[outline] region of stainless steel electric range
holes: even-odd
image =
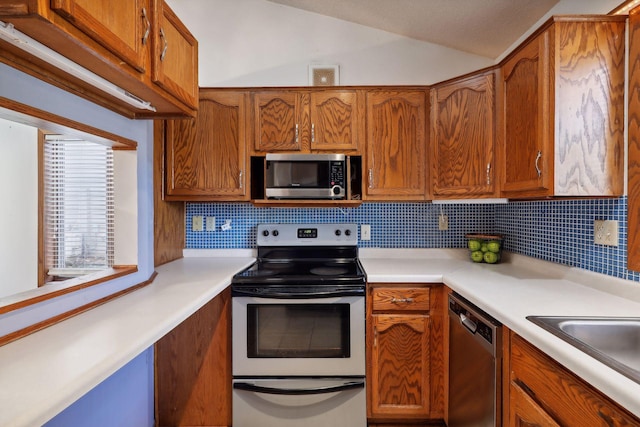
[[[294,426],[317,427],[366,427],[365,358],[365,291],[366,277],[358,259],[357,224],[260,224],[257,229],[258,261],[232,279],[233,427],[285,427]]]

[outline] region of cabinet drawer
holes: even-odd
[[[372,309],[375,311],[429,311],[430,299],[430,288],[381,288],[372,289]]]
[[[516,384],[523,390],[547,413],[561,425],[569,427],[598,426],[602,425],[613,426],[640,426],[640,421],[606,397],[533,346],[517,335],[513,335],[511,345],[511,381]]]

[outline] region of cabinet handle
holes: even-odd
[[[491,167],[491,163],[489,163],[487,164],[486,175],[486,181],[487,185],[491,185],[491,178],[490,173]]]
[[[315,126],[316,125],[312,124],[311,129],[311,142],[315,142]]]
[[[142,38],[142,45],[146,45],[147,42],[150,34],[151,28],[151,24],[148,18],[146,8],[142,7],[142,17],[145,23],[145,31]]]
[[[162,28],[160,30],[160,35],[164,42],[163,50],[162,51],[160,55],[160,61],[164,61],[168,48],[168,43],[164,32]]]
[[[299,141],[299,126],[296,122],[295,129],[295,143],[298,143]]]
[[[243,172],[241,169],[239,172],[239,188],[242,189],[243,189]]]
[[[377,347],[377,340],[378,334],[377,329],[374,328],[374,339],[373,346],[374,348]]]
[[[373,170],[371,167],[368,172],[368,188],[371,189],[373,188]]]
[[[390,302],[395,304],[398,303],[411,303],[415,300],[412,298],[397,298],[393,297]]]
[[[539,179],[541,176],[541,170],[539,166],[539,160],[541,159],[542,155],[541,151],[538,151],[537,154],[535,161],[535,168]]]

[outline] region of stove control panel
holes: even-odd
[[[357,246],[357,224],[259,224],[257,230],[257,246],[298,246],[302,245],[319,246],[336,246],[340,245],[353,246]]]

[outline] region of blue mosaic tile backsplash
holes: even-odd
[[[465,234],[470,232],[503,234],[505,238],[505,250],[553,262],[581,268],[630,280],[640,281],[640,273],[626,270],[627,229],[627,208],[626,197],[611,199],[581,200],[555,200],[516,202],[505,204],[456,204],[436,205],[428,203],[364,203],[356,208],[257,208],[250,204],[186,203],[186,249],[210,249],[252,248],[256,246],[256,226],[260,223],[354,223],[371,225],[371,241],[359,241],[359,247],[410,248],[462,248],[466,246]],[[593,223],[595,219],[619,220],[619,247],[613,247],[593,244]],[[216,231],[193,232],[191,221],[192,216],[216,217]],[[438,231],[438,215],[442,212],[449,217],[448,231]],[[223,231],[221,225],[230,220],[231,229]]]

